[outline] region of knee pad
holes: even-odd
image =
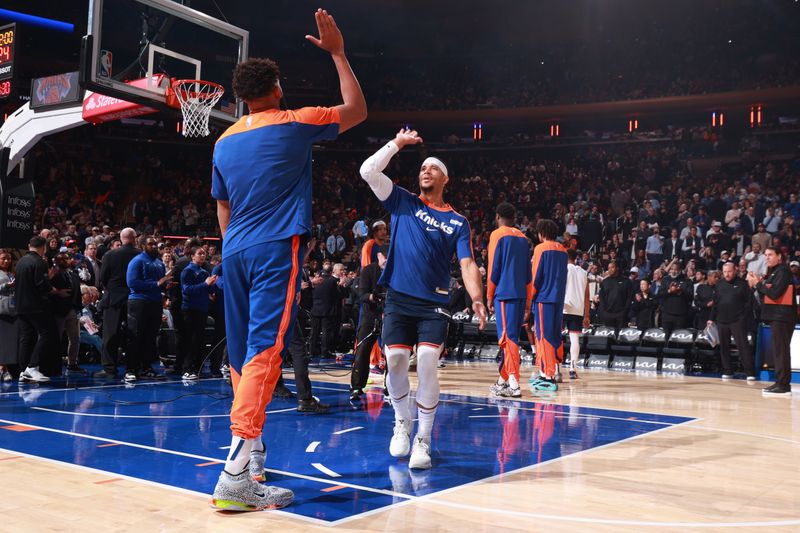
[[[400,346],[386,346],[385,351],[387,367],[391,370],[403,367],[408,368],[408,364],[411,351],[408,347]]]
[[[429,409],[435,408],[438,404],[439,400],[440,388],[437,370],[438,361],[443,349],[442,345],[436,346],[428,344],[419,344],[417,350],[417,363],[418,385],[417,393],[416,397],[418,406]]]

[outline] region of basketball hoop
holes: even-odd
[[[204,137],[209,135],[210,131],[208,126],[210,113],[212,109],[224,93],[224,88],[217,83],[200,80],[183,79],[172,81],[171,86],[167,93],[167,104],[173,107],[180,108],[183,116],[183,125],[182,132],[184,137]]]

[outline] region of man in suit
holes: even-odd
[[[664,241],[663,248],[663,256],[665,260],[670,261],[675,258],[682,259],[682,254],[683,240],[679,238],[679,233],[677,228],[673,228],[670,234],[670,238]]]
[[[342,292],[344,280],[334,276],[336,272],[323,269],[323,274],[316,280],[312,280],[313,288],[312,322],[311,333],[311,351],[313,355],[330,355],[335,347],[337,326],[341,309]]]
[[[86,245],[85,251],[83,257],[76,267],[76,271],[78,272],[80,279],[83,284],[95,287],[99,287],[100,274],[102,266],[102,262],[97,257],[97,253],[98,249],[96,244],[92,241]]]
[[[20,375],[20,381],[43,382],[51,381],[39,369],[41,363],[49,363],[42,360],[46,353],[54,354],[56,342],[56,323],[48,297],[69,298],[69,289],[57,289],[49,282],[55,272],[48,267],[44,258],[46,243],[45,239],[39,236],[34,236],[29,240],[29,252],[18,261],[15,273],[15,287],[16,307],[19,323],[19,347],[20,365],[26,369]]]
[[[105,253],[100,274],[100,284],[105,289],[102,303],[103,311],[103,349],[101,355],[102,370],[95,373],[95,377],[109,378],[117,376],[117,360],[119,348],[126,344],[126,332],[122,325],[127,315],[127,304],[130,291],[126,281],[128,266],[132,259],[139,254],[139,250],[135,247],[136,233],[133,228],[127,227],[120,232],[121,247]]]

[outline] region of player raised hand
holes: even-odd
[[[394,143],[401,149],[405,146],[411,144],[419,144],[423,142],[423,140],[419,135],[417,131],[406,128],[401,128],[394,139]]]
[[[309,34],[304,37],[318,47],[330,53],[331,55],[344,54],[344,46],[343,37],[332,15],[328,14],[327,10],[319,9],[314,13],[319,35],[319,39]]]

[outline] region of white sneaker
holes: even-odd
[[[502,382],[498,381],[491,385],[489,389],[490,396],[497,397],[501,397],[501,391],[508,386],[506,382]]]
[[[28,381],[40,383],[49,382],[50,378],[44,375],[39,371],[38,367],[27,367],[24,372],[20,376],[20,381]]]
[[[413,422],[410,420],[398,420],[395,422],[394,433],[391,440],[389,449],[391,457],[403,457],[409,454],[410,448],[410,434],[412,430],[412,426]]]
[[[499,392],[498,396],[506,398],[510,397],[513,398],[521,398],[521,390],[519,386],[513,387],[509,384],[509,385]]]
[[[4,369],[2,372],[2,381],[5,382],[10,382],[14,379],[12,375],[8,370]]]
[[[413,447],[409,461],[409,469],[431,469],[430,445],[424,438],[417,436],[414,440]]]
[[[136,381],[137,381],[137,376],[135,373],[131,372],[126,372],[123,379],[125,383],[132,383]]]
[[[199,379],[198,375],[195,373],[191,372],[187,372],[182,375],[182,380],[194,381]]]

